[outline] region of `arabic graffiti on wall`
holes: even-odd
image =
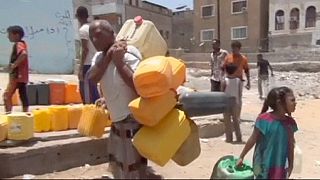
[[[12,43],[9,42],[7,38],[7,27],[13,25],[19,25],[24,29],[25,35],[24,40],[28,43],[29,51],[29,57],[32,70],[42,73],[71,73],[73,69],[73,60],[75,57],[74,28],[73,24],[72,3],[68,3],[68,1],[62,0],[51,1],[47,0],[32,0],[35,6],[39,5],[39,7],[46,3],[50,2],[56,10],[46,11],[44,9],[40,11],[36,8],[40,12],[34,12],[33,16],[31,11],[30,18],[25,17],[17,23],[13,21],[8,21],[5,23],[0,23],[0,64],[4,64],[8,63],[8,57],[12,47]],[[65,8],[66,2],[69,6],[69,8]],[[29,16],[27,12],[25,16]],[[65,1],[62,4],[61,1]],[[37,19],[33,18],[37,16]],[[18,1],[20,0],[13,0]],[[1,17],[1,10],[0,15]]]

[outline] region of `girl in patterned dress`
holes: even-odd
[[[240,167],[245,156],[255,144],[256,145],[253,157],[253,170],[256,179],[280,179],[289,178],[293,169],[294,153],[294,142],[295,144],[294,134],[298,129],[295,120],[291,117],[291,113],[295,111],[296,104],[295,97],[292,90],[287,87],[279,87],[271,90],[268,95],[261,112],[256,121],[253,133],[247,142],[241,154],[237,165]],[[269,106],[273,110],[267,113]]]

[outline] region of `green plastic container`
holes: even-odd
[[[236,164],[238,160],[238,158],[228,155],[230,156],[225,156],[220,159],[216,164],[213,170],[211,177],[211,179],[254,179],[254,176],[252,168],[248,162],[246,161],[243,162],[243,166],[238,168],[237,169]]]

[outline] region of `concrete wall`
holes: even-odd
[[[188,10],[184,11],[174,12],[173,17],[173,26],[172,37],[174,40],[172,43],[172,48],[181,48],[189,50],[192,48],[192,43],[191,39],[193,38],[193,19],[194,11],[192,10]]]

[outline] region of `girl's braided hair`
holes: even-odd
[[[267,112],[269,108],[269,106],[272,110],[276,111],[277,109],[277,105],[280,101],[281,104],[287,112],[286,101],[286,95],[293,92],[290,88],[283,86],[281,87],[273,88],[268,94],[268,95],[265,101],[264,102],[261,112],[261,114]]]

